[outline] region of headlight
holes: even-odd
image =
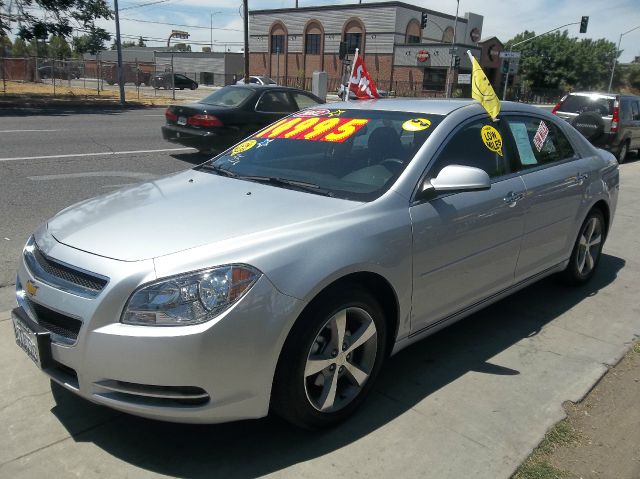
[[[129,324],[156,326],[174,326],[198,324],[209,320],[221,313],[244,295],[261,275],[259,271],[247,265],[229,265],[168,278],[144,286],[135,291],[129,300],[122,315],[121,322]]]

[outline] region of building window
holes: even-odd
[[[449,26],[444,29],[443,33],[442,40],[445,43],[451,43],[453,40],[454,33],[454,29]]]
[[[447,70],[444,68],[424,68],[423,86],[422,84],[423,90],[443,90],[446,82],[446,78]]]
[[[305,35],[305,54],[320,54],[321,34],[309,34],[309,33]]]
[[[408,24],[406,30],[405,43],[410,44],[416,44],[421,43],[421,30],[419,22],[415,19],[411,19]]]
[[[422,41],[421,40],[420,36],[412,35],[408,35],[407,38],[407,43],[410,44],[418,44]]]
[[[362,33],[345,33],[345,39],[347,47],[347,54],[354,54],[356,48],[361,49],[361,43]]]
[[[283,34],[272,34],[271,37],[270,49],[271,53],[284,53],[285,35]]]

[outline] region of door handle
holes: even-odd
[[[579,185],[582,185],[588,178],[588,174],[586,173],[578,173],[576,176],[576,180]]]
[[[507,194],[503,199],[505,203],[507,203],[509,207],[513,207],[516,206],[517,202],[521,200],[525,197],[525,193],[516,193],[512,191]]]

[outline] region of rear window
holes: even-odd
[[[229,87],[227,88],[223,88],[212,93],[199,102],[205,104],[224,107],[236,107],[243,103],[248,98],[253,95],[253,91],[249,89]]]
[[[611,116],[613,113],[614,99],[599,96],[569,95],[559,109],[559,111],[573,113],[595,112],[603,116]]]
[[[323,109],[317,107],[296,113],[267,127],[243,142],[210,161],[213,165],[232,173],[238,178],[255,176],[276,178],[312,184],[330,196],[359,201],[372,201],[388,190],[413,158],[418,150],[442,120],[442,116],[419,113],[369,110]]]

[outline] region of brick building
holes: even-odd
[[[330,90],[335,89],[343,75],[343,63],[338,57],[340,41],[346,41],[350,59],[356,47],[363,53],[367,67],[379,88],[393,90],[401,94],[436,94],[443,91],[450,62],[455,16],[399,2],[387,2],[249,11],[250,33],[250,74],[268,75],[283,84],[308,87],[314,70],[323,70],[328,73]],[[466,51],[481,59],[482,48],[479,42],[482,32],[483,16],[467,12],[463,17],[458,17],[454,45],[460,58],[459,73],[470,73],[471,64]],[[428,15],[427,28],[421,29],[420,22],[423,11]]]

